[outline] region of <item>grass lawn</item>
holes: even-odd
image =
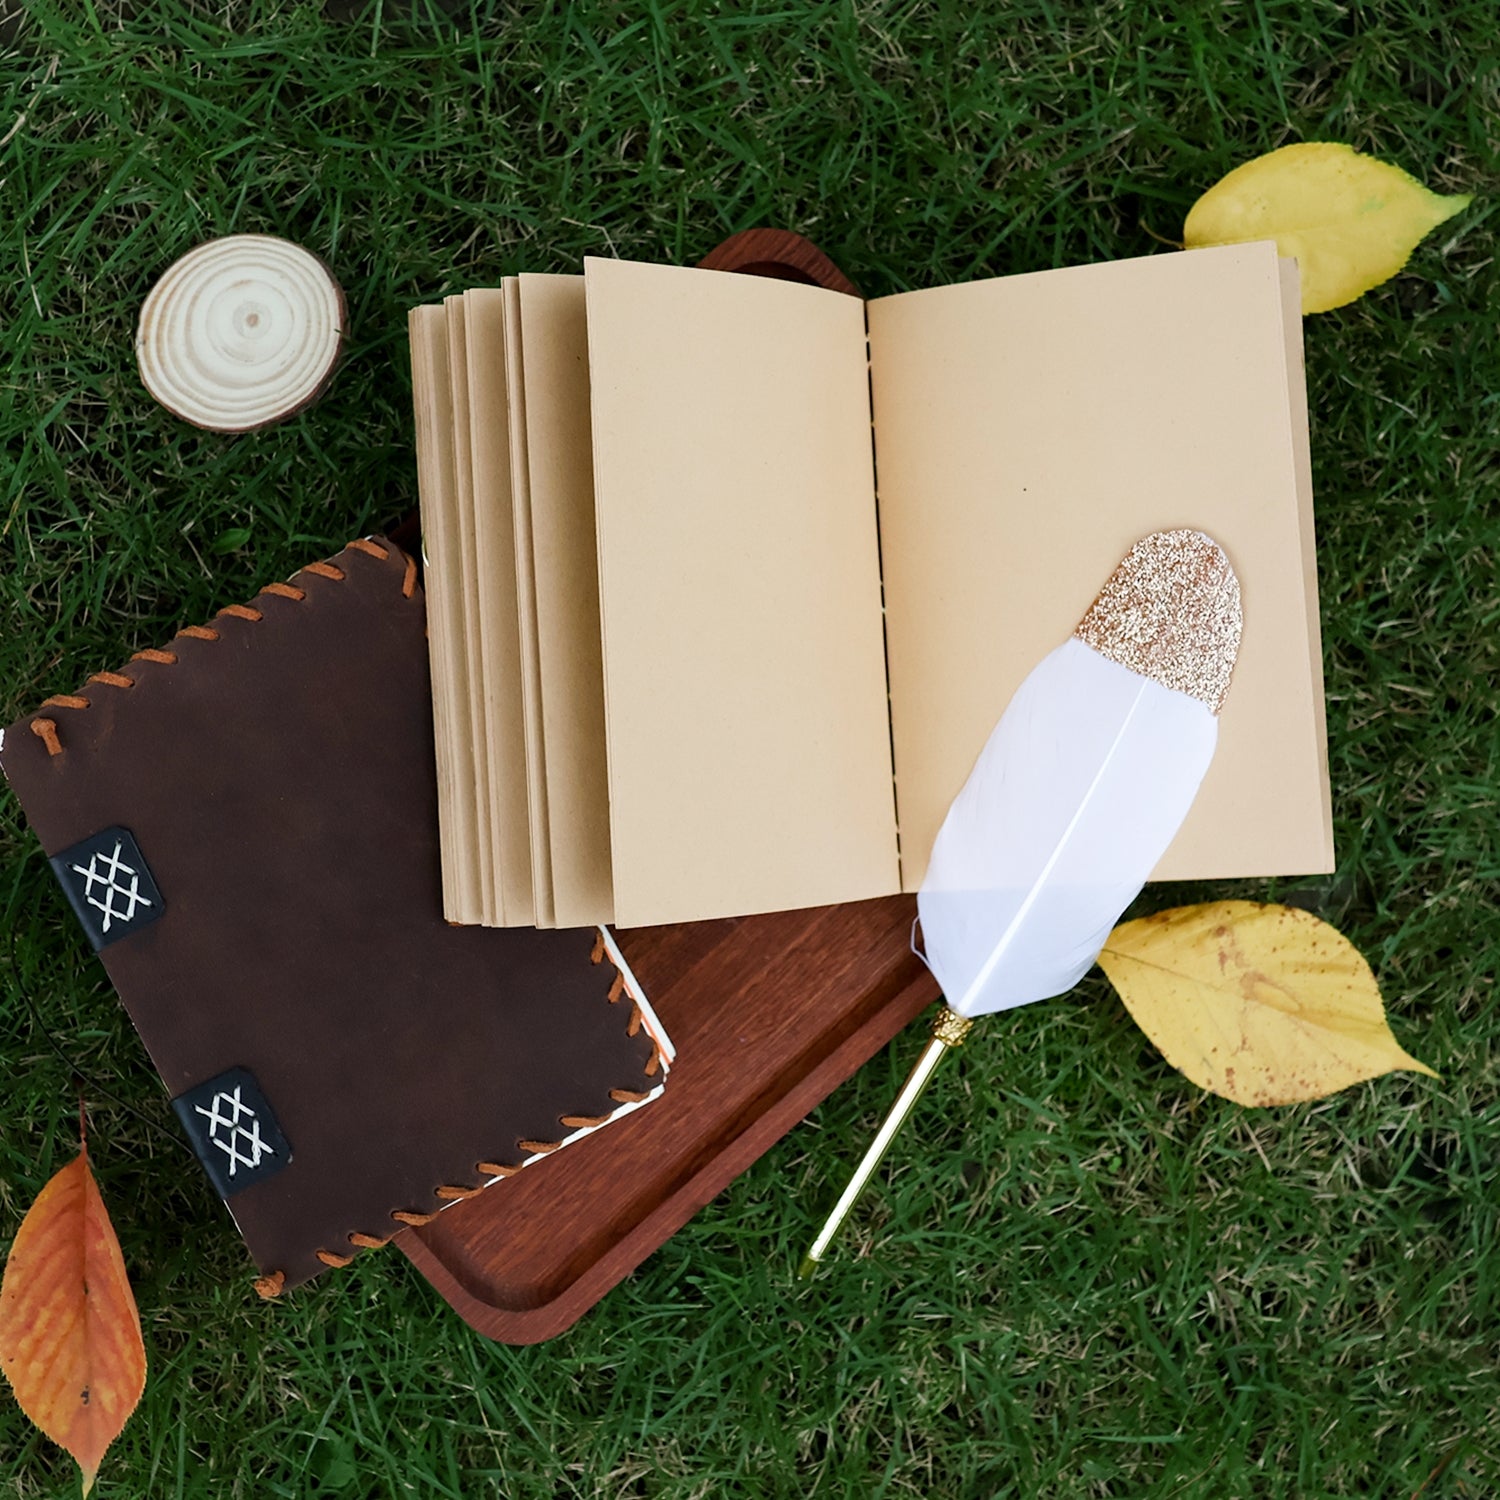
[[[1310,1106],[1252,1112],[1200,1093],[1157,1058],[1096,972],[1075,995],[996,1019],[950,1068],[821,1279],[802,1287],[792,1273],[820,1214],[906,1069],[916,1037],[878,1058],[564,1338],[528,1350],[471,1335],[396,1251],[371,1254],[275,1306],[254,1297],[244,1248],[183,1143],[142,1047],[70,918],[12,796],[0,790],[0,900],[14,941],[0,945],[0,1252],[45,1179],[76,1152],[76,1073],[91,1105],[91,1149],[140,1302],[152,1372],[142,1407],[104,1463],[99,1496],[942,1497],[1490,1497],[1500,1496],[1500,1265],[1497,959],[1500,955],[1500,285],[1491,233],[1500,186],[1500,65],[1491,0],[1266,0],[1199,7],[1036,0],[985,7],[876,3],[484,5],[457,19],[328,21],[316,4],[30,0],[0,63],[0,352],[0,723],[326,553],[415,503],[404,315],[411,304],[520,270],[576,270],[584,253],[692,261],[737,228],[774,223],[809,233],[870,293],[1159,251],[1197,194],[1242,160],[1295,139],[1343,140],[1477,201],[1374,295],[1306,324],[1338,875],[1301,888],[1373,961],[1398,1038],[1443,1077],[1391,1076]],[[349,354],[325,401],[279,428],[238,438],[191,430],[148,399],[134,373],[133,323],[145,291],[170,261],[203,238],[236,230],[284,234],[324,256],[350,296]],[[0,1394],[0,1495],[76,1495],[74,1465],[26,1423]],[[1288,889],[1258,882],[1210,892],[1265,897]]]

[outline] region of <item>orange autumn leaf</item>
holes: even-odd
[[[56,1173],[42,1190],[17,1232],[0,1286],[0,1365],[27,1417],[78,1461],[83,1474],[83,1495],[89,1494],[104,1454],[134,1410],[145,1386],[146,1364],[138,1313],[117,1239],[83,1150],[79,1157]]]

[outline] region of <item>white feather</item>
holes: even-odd
[[[1108,660],[1074,637],[1041,661],[1016,691],[941,827],[917,901],[927,958],[950,1007],[968,1018],[1040,1000],[1071,989],[1092,965],[1119,916],[1137,894],[1184,819],[1214,753],[1218,720],[1204,703]]]

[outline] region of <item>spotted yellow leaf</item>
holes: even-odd
[[[1323,1097],[1355,1083],[1401,1068],[1438,1076],[1401,1048],[1387,1026],[1378,986],[1367,962],[1340,932],[1301,909],[1242,901],[1225,901],[1170,910],[1115,927],[1098,960],[1136,1021],[1170,1064],[1199,1086],[1245,1105],[1276,1105]]]
[[[1236,168],[1196,201],[1187,218],[1183,239],[1188,249],[1274,238],[1281,254],[1299,262],[1303,313],[1323,312],[1346,304],[1400,272],[1414,248],[1431,230],[1468,206],[1472,195],[1441,196],[1430,191],[1404,171],[1337,143],[1304,143],[1281,148]]]

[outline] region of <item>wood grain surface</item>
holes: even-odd
[[[663,1098],[396,1240],[450,1304],[479,1332],[508,1343],[535,1343],[562,1332],[771,1146],[937,996],[936,984],[908,948],[915,899],[897,896],[874,902],[630,932],[619,937],[627,958],[679,1051]]]

